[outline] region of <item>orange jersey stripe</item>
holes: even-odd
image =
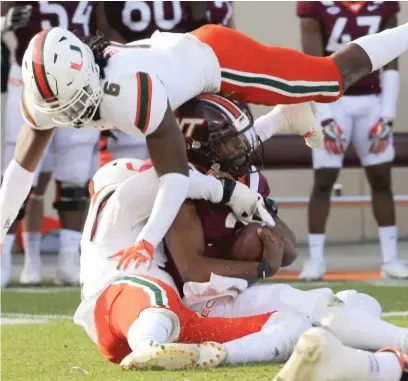
[[[145,134],[149,125],[152,99],[152,83],[150,75],[147,73],[141,72],[136,73],[137,89],[137,101],[135,122],[134,125],[144,134]]]
[[[199,99],[205,99],[210,100],[221,105],[229,111],[234,117],[238,119],[241,115],[241,112],[238,107],[233,104],[233,102],[229,102],[222,98],[216,95],[212,95],[204,94],[197,97]]]
[[[38,89],[41,95],[44,100],[51,100],[56,99],[51,89],[47,80],[44,65],[44,56],[43,51],[46,37],[49,31],[50,30],[44,30],[40,32],[35,42],[35,45],[33,51],[33,72],[35,81]]]

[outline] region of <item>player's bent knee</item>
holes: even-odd
[[[152,307],[144,310],[140,313],[137,319],[133,322],[128,331],[127,338],[130,348],[136,348],[137,344],[146,339],[150,332],[155,332],[157,336],[161,330],[168,337],[163,337],[163,340],[168,343],[177,341],[180,334],[180,320],[176,313],[166,308],[158,308]]]
[[[338,176],[339,170],[338,168],[324,168],[315,170],[314,174],[314,178],[313,195],[330,195],[333,186]]]
[[[54,208],[59,211],[78,211],[83,210],[87,207],[88,195],[89,194],[86,185],[81,186],[67,182],[63,182],[57,181],[57,200],[53,204]]]
[[[343,290],[335,295],[341,300],[342,300],[347,308],[359,309],[372,316],[377,318],[381,318],[382,314],[382,308],[379,302],[374,298],[369,295],[365,294],[359,293],[355,290]]]

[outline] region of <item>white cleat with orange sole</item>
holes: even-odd
[[[367,379],[367,369],[369,369],[369,357],[366,352],[350,348],[345,346],[334,336],[323,328],[312,328],[301,335],[292,355],[273,381],[359,381]]]
[[[200,344],[187,344],[175,343],[157,344],[147,340],[146,342],[140,343],[136,349],[122,360],[120,364],[121,369],[127,370],[134,369],[182,370],[188,368],[211,368],[216,366],[225,360],[226,356],[226,352],[220,344],[211,342]]]

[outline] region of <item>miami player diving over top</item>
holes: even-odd
[[[297,103],[313,100],[320,102],[334,102],[355,81],[399,56],[408,49],[408,23],[374,35],[366,36],[350,43],[329,57],[313,57],[290,49],[263,45],[234,30],[214,25],[204,26],[188,34],[154,33],[152,38],[121,46],[112,44],[101,37],[88,39],[87,45],[65,29],[57,28],[43,31],[33,38],[24,56],[22,68],[24,87],[22,108],[26,121],[18,140],[14,159],[6,171],[0,193],[1,239],[16,216],[31,187],[33,173],[52,134],[52,127],[60,125],[101,129],[117,128],[133,135],[138,134],[146,136],[149,153],[155,170],[160,177],[160,187],[150,219],[137,238],[135,245],[125,251],[124,255],[138,258],[140,262],[151,262],[155,248],[167,231],[186,196],[189,185],[188,170],[184,140],[172,111],[185,102],[202,93],[219,92],[249,103],[269,105]],[[319,145],[322,138],[321,131],[312,128],[307,134],[311,146]],[[251,215],[263,204],[261,198],[244,207],[246,215]]]

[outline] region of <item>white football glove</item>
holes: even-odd
[[[313,103],[309,102],[290,105],[279,105],[275,107],[281,113],[282,113],[288,122],[288,126],[291,130],[305,139],[305,144],[311,148],[316,148],[323,144],[323,133],[322,129],[317,122],[315,116],[315,111]]]
[[[275,227],[275,222],[267,210],[262,196],[258,193],[252,191],[245,185],[239,182],[227,179],[219,179],[223,182],[224,188],[224,194],[226,194],[227,201],[223,203],[231,208],[236,217],[245,224],[253,222],[262,222],[271,227]]]
[[[10,8],[7,13],[2,19],[2,23],[1,28],[2,32],[10,31],[11,30],[16,30],[21,28],[26,27],[31,17],[32,9],[32,5],[25,5],[21,6],[17,5]]]

